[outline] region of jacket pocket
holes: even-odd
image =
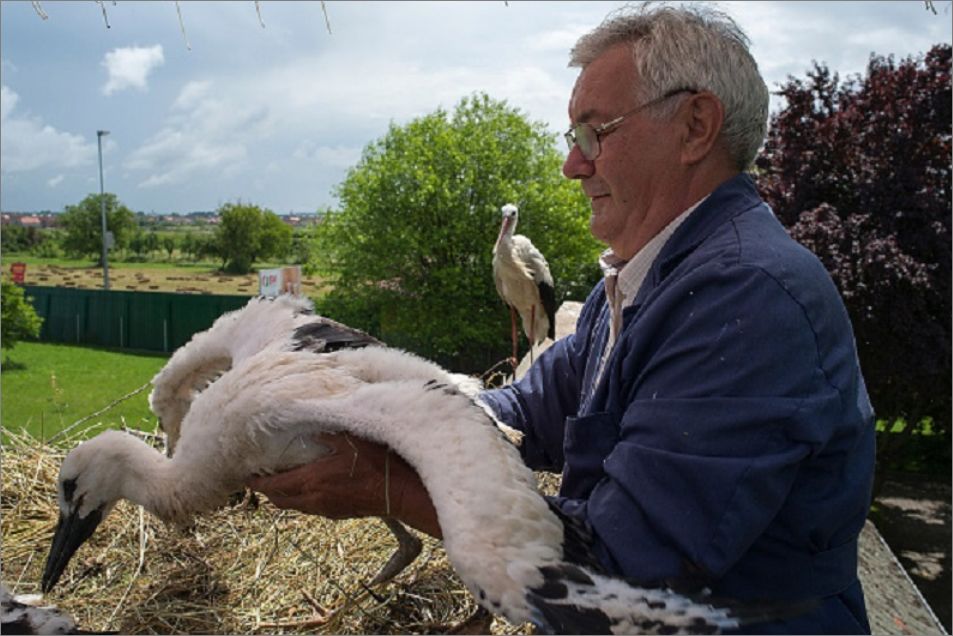
[[[565,458],[561,494],[566,497],[585,498],[596,484],[604,477],[604,461],[619,440],[619,415],[606,412],[601,412],[578,417],[567,417],[563,448]]]

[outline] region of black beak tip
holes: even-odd
[[[81,519],[76,513],[69,515],[61,515],[54,535],[41,582],[41,588],[44,593],[48,593],[56,585],[70,560],[78,549],[93,533],[104,517],[105,505]]]

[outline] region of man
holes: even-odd
[[[870,631],[857,570],[857,539],[869,506],[874,454],[873,416],[858,364],[851,327],[841,299],[818,259],[791,240],[742,171],[751,163],[766,133],[768,93],[741,32],[728,16],[696,5],[680,8],[651,5],[614,14],[573,48],[572,65],[582,67],[569,104],[570,151],[563,168],[567,178],[578,179],[591,202],[591,232],[609,247],[601,259],[605,275],[587,299],[574,333],[551,346],[520,382],[481,396],[502,420],[526,434],[521,451],[530,467],[563,472],[558,506],[593,529],[595,553],[608,571],[640,581],[705,585],[716,595],[741,600],[812,601],[808,610],[791,618],[747,626],[753,633],[865,633]],[[318,492],[350,469],[351,453],[342,442],[339,470],[306,467],[256,485],[279,504],[339,517],[381,513],[380,491],[361,489],[359,506],[345,484],[339,493]],[[439,537],[439,525],[412,469],[399,476],[397,517]],[[381,449],[362,446],[369,485],[380,479]]]

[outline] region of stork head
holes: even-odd
[[[497,247],[505,236],[512,236],[518,221],[518,208],[515,204],[509,203],[502,206],[501,210],[502,216],[502,220],[500,232],[496,244]]]
[[[121,496],[123,482],[129,477],[124,474],[128,464],[126,458],[130,443],[142,445],[136,437],[117,431],[107,431],[81,444],[68,453],[62,465],[57,484],[57,496],[60,513],[42,579],[42,589],[45,594],[54,587],[74,553],[93,533]]]

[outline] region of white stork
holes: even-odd
[[[531,357],[535,346],[544,341],[546,337],[555,339],[555,323],[556,303],[552,277],[547,262],[541,253],[525,235],[513,235],[518,222],[518,206],[506,203],[501,209],[502,215],[501,229],[493,250],[493,270],[495,285],[500,296],[510,308],[513,352],[512,364],[517,360],[516,312],[520,314],[524,332],[529,340]]]
[[[150,407],[158,417],[162,429],[166,434],[167,453],[172,457],[180,436],[183,419],[199,394],[231,368],[252,355],[265,351],[306,351],[322,353],[344,348],[356,348],[370,345],[383,346],[381,342],[364,332],[314,314],[310,302],[288,295],[282,295],[274,299],[254,298],[242,310],[225,313],[206,331],[195,334],[191,340],[177,350],[152,381],[154,387],[149,397]],[[369,585],[375,585],[393,578],[418,556],[422,548],[421,541],[396,520],[381,518],[399,543],[397,549]],[[475,394],[480,388],[479,381],[465,376],[454,376],[457,382],[464,385],[468,393]],[[192,420],[199,426],[204,422]]]
[[[433,502],[450,562],[480,605],[515,622],[532,622],[544,631],[575,633],[624,633],[653,630],[700,633],[739,625],[728,611],[665,589],[637,587],[623,580],[603,575],[590,555],[585,531],[557,512],[536,491],[534,476],[486,410],[458,388],[454,377],[435,364],[399,350],[382,347],[345,348],[318,354],[291,346],[267,347],[238,361],[194,398],[181,423],[181,434],[174,454],[169,458],[131,434],[109,430],[77,446],[65,458],[57,482],[60,516],[41,584],[45,592],[54,587],[72,556],[120,499],[128,499],[167,521],[185,524],[195,515],[218,507],[253,475],[268,474],[319,459],[328,450],[314,439],[316,434],[344,432],[388,446],[416,468]]]

